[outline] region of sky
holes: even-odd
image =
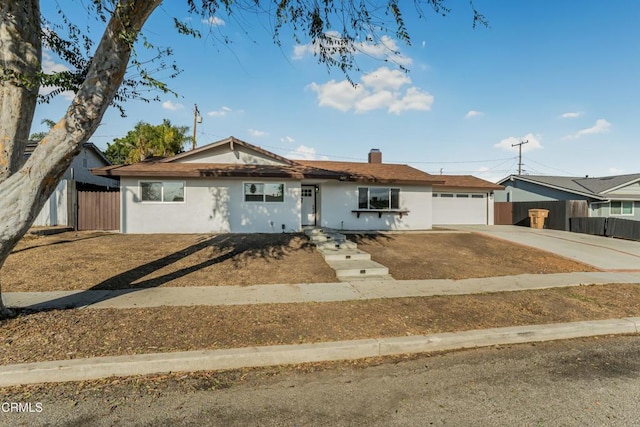
[[[384,162],[408,164],[429,173],[473,175],[494,182],[518,171],[518,143],[522,143],[522,173],[534,175],[605,176],[640,172],[640,117],[640,25],[640,3],[636,0],[595,1],[591,0],[474,0],[475,7],[488,19],[489,27],[474,26],[468,1],[450,0],[447,16],[427,12],[425,18],[418,18],[412,2],[401,2],[412,45],[407,45],[389,32],[377,46],[362,40],[356,59],[359,70],[350,71],[351,85],[342,70],[329,70],[313,56],[314,47],[303,40],[297,45],[285,30],[279,46],[273,43],[269,20],[251,15],[218,15],[205,19],[187,14],[184,0],[170,0],[155,11],[142,32],[155,44],[174,47],[174,59],[184,72],[172,80],[166,71],[153,76],[164,80],[179,96],[159,93],[160,102],[128,101],[125,105],[127,118],[111,107],[90,141],[102,149],[142,121],[159,125],[166,118],[176,125],[193,127],[195,104],[203,120],[195,127],[198,147],[231,136],[290,158],[365,162],[370,148],[381,149]],[[89,0],[57,0],[74,21],[97,36],[102,32],[101,24],[88,15],[83,5]],[[37,107],[32,132],[45,130],[42,119],[59,120],[69,104],[69,93]],[[173,27],[173,17],[187,19],[204,34],[200,40],[177,34]],[[45,70],[63,70],[67,65],[46,50],[42,59]],[[55,2],[42,1],[42,14],[53,16]]]

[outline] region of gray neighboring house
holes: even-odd
[[[112,165],[110,161],[106,158],[100,149],[92,143],[84,143],[79,154],[74,159],[56,188],[34,221],[33,226],[75,226],[76,214],[76,189],[96,189],[119,188],[119,181],[95,176],[89,169]],[[25,150],[24,161],[30,156],[37,146],[38,141],[30,141]]]
[[[621,175],[594,178],[588,177],[542,176],[530,175],[512,175],[500,180],[498,184],[503,185],[506,189],[495,192],[496,202],[519,202],[542,201],[571,200],[585,200],[589,204],[589,217],[619,217],[627,219],[640,220],[640,173]]]

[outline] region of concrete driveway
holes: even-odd
[[[606,237],[546,229],[541,230],[524,227],[504,225],[493,226],[483,225],[457,225],[444,227],[451,229],[475,232],[548,251],[605,270],[631,270],[640,271],[640,242],[630,241]]]

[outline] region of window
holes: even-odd
[[[612,201],[610,204],[610,215],[633,215],[633,201]]]
[[[443,193],[439,196],[441,197],[446,198],[453,198],[453,194],[449,193]]]
[[[141,194],[141,201],[146,202],[184,202],[184,182],[180,181],[146,181],[140,182]]]
[[[284,183],[244,183],[244,198],[245,202],[284,202]]]
[[[473,194],[472,193],[471,198],[484,198],[484,195],[482,194]]]
[[[467,194],[456,194],[456,197],[459,198],[467,198],[470,196]]]
[[[360,187],[358,190],[358,209],[373,209],[378,210],[399,209],[399,201],[400,189],[396,188],[368,187]]]
[[[313,197],[313,189],[306,188],[302,188],[301,191],[302,198],[303,197]]]

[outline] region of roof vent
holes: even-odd
[[[368,163],[375,163],[379,164],[382,163],[382,154],[380,150],[378,149],[371,149],[368,155]]]

